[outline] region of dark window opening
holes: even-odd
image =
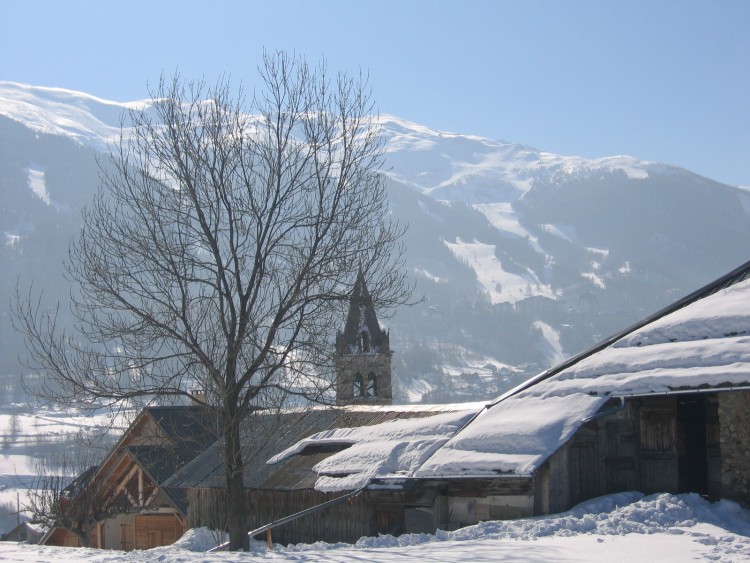
[[[708,461],[707,444],[706,405],[705,396],[700,395],[682,398],[677,398],[676,419],[679,488],[679,492],[693,492],[706,495],[708,491]]]
[[[369,333],[366,331],[362,331],[360,337],[361,335],[361,350],[364,352],[369,352],[370,350],[370,342]]]

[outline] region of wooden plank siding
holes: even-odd
[[[624,411],[616,416],[609,417],[603,421],[603,431],[602,435],[604,459],[604,488],[605,494],[623,491],[637,490],[638,484],[639,466],[638,468],[639,429],[635,426],[639,416],[634,410],[638,407],[629,401]]]
[[[399,534],[415,531],[434,531],[438,528],[452,528],[485,520],[530,516],[533,512],[533,498],[534,484],[531,477],[476,478],[415,481],[403,489],[379,489],[365,491],[353,499],[274,528],[272,532],[273,541],[281,544],[318,541],[355,543],[360,537],[382,534]],[[248,529],[255,529],[279,519],[338,497],[342,493],[324,493],[309,489],[284,490],[262,489],[250,489],[245,491],[249,510]],[[224,529],[226,524],[224,517],[225,493],[221,488],[193,488],[188,491],[188,527],[206,526],[216,529]],[[457,520],[458,507],[468,507],[467,514]]]
[[[156,547],[172,544],[183,535],[185,531],[183,526],[177,517],[172,514],[154,514],[152,515],[137,515],[134,517],[135,539],[135,549],[150,549]]]
[[[640,490],[646,494],[661,492],[677,493],[679,488],[678,462],[676,438],[676,399],[672,397],[655,397],[642,401],[640,412],[640,450],[639,455],[640,469],[639,476]]]
[[[616,492],[637,490],[646,494],[694,492],[716,499],[726,494],[722,488],[726,452],[722,452],[720,440],[721,428],[726,425],[719,417],[720,398],[737,392],[717,393],[692,393],[628,399],[623,410],[584,424],[569,442],[554,454],[535,472],[536,495],[534,507],[538,515],[566,510],[585,499]]]
[[[342,541],[354,543],[364,535],[376,535],[380,533],[398,533],[403,526],[403,510],[394,505],[377,513],[374,506],[360,496],[345,502],[274,528],[272,532],[273,541],[281,544],[318,541],[335,542]],[[249,510],[248,529],[254,529],[284,517],[335,498],[342,494],[322,493],[311,489],[295,490],[270,490],[253,489],[245,491]],[[221,489],[208,489],[190,489],[188,493],[188,522],[190,527],[204,526],[222,530],[225,526],[225,492]]]

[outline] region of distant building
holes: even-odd
[[[37,544],[44,535],[44,531],[40,528],[28,522],[23,522],[18,525],[1,536],[0,537],[0,541],[19,542],[31,544]]]
[[[359,403],[390,405],[392,401],[391,353],[389,346],[389,333],[380,328],[372,299],[368,291],[363,274],[359,272],[350,300],[350,304],[344,330],[337,335],[335,363],[336,371],[336,405],[347,405]]]

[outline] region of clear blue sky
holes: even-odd
[[[368,71],[378,109],[434,128],[523,143],[555,153],[593,157],[621,154],[676,164],[726,183],[750,186],[750,0],[631,0],[511,1],[371,0],[285,1],[171,0],[0,0],[0,80],[81,90],[108,99],[127,101],[147,97],[146,84],[178,69],[185,76],[212,79],[224,73],[251,86],[263,48],[294,50],[314,62],[324,55],[330,70]]]

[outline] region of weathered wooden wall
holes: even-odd
[[[274,528],[272,533],[273,541],[284,544],[291,543],[323,541],[330,542],[356,542],[360,537],[387,534],[397,535],[408,532],[434,532],[437,528],[452,529],[486,520],[515,518],[533,515],[533,480],[529,477],[506,477],[484,479],[464,479],[420,481],[417,486],[403,490],[385,489],[369,490],[350,500]],[[253,529],[335,498],[341,494],[328,494],[309,489],[287,490],[254,489],[246,491],[249,513],[248,528]],[[206,526],[216,529],[224,529],[226,524],[224,516],[225,496],[223,489],[189,489],[188,496],[188,527]]]
[[[646,494],[662,492],[696,492],[712,498],[726,497],[743,502],[750,502],[750,392],[728,391],[716,393],[698,393],[629,399],[622,410],[583,425],[569,443],[549,458],[535,476],[536,490],[535,513],[542,514],[565,510],[588,498],[620,491],[638,490]]]
[[[509,476],[505,475],[492,478],[468,478],[421,481],[415,486],[404,492],[402,504],[404,508],[404,532],[433,532],[437,529],[453,529],[487,520],[497,520],[517,518],[534,515],[534,480],[530,477]],[[378,496],[377,503],[383,507],[383,498]]]
[[[750,392],[701,393],[628,399],[622,408],[583,425],[569,442],[549,458],[533,477],[508,477],[417,481],[402,491],[386,490],[368,491],[349,501],[274,529],[273,536],[278,543],[325,541],[355,541],[364,535],[454,528],[484,520],[512,518],[563,511],[586,499],[621,491],[639,490],[647,494],[661,492],[698,492],[715,499],[723,496],[746,503],[750,501]],[[252,529],[339,496],[310,490],[256,490],[246,491]],[[188,525],[224,529],[224,492],[219,489],[191,489],[188,494]]]
[[[403,528],[403,506],[378,508],[360,496],[277,527],[272,530],[273,541],[284,544],[291,543],[323,541],[330,542],[355,542],[364,535],[376,535],[380,533],[399,533]],[[265,490],[254,489],[245,491],[249,511],[248,528],[253,529],[340,496],[308,489],[296,490]],[[188,523],[189,527],[204,526],[219,529],[225,528],[225,492],[220,489],[191,489],[188,494]]]

